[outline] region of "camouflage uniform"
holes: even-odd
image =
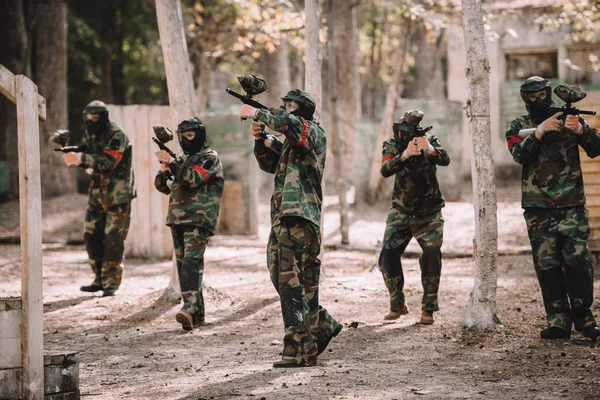
[[[204,321],[204,302],[202,294],[203,258],[209,236],[214,235],[217,223],[224,183],[222,165],[217,153],[206,145],[197,153],[180,157],[169,164],[170,171],[159,171],[155,179],[155,187],[161,192],[170,196],[167,219],[166,223],[171,228],[184,309],[193,315],[194,321]]]
[[[590,255],[586,243],[590,233],[588,221],[579,152],[580,145],[592,159],[600,154],[600,135],[580,118],[583,129],[583,135],[577,135],[566,128],[553,132],[547,132],[540,141],[533,133],[524,139],[518,137],[520,130],[538,126],[528,114],[512,121],[506,135],[508,147],[515,161],[522,165],[522,204],[533,254],[533,259],[545,306],[548,326],[570,332],[573,322],[577,331],[597,326],[590,308],[593,301],[593,272]]]
[[[379,260],[379,266],[390,295],[390,311],[399,311],[406,305],[403,292],[404,280],[401,261],[401,257],[412,237],[416,238],[424,252],[419,260],[423,289],[422,310],[429,312],[438,311],[438,290],[442,264],[441,246],[443,239],[443,227],[444,221],[441,211],[445,204],[436,176],[436,165],[447,166],[450,160],[448,155],[435,135],[425,135],[438,154],[433,157],[425,154],[411,157],[404,161],[400,159],[409,142],[401,137],[393,137],[383,143],[381,175],[386,178],[396,174],[391,208],[388,215],[382,249]]]
[[[135,197],[134,178],[132,163],[132,147],[125,133],[115,124],[111,122],[107,122],[105,131],[97,135],[91,134],[86,130],[81,143],[87,148],[81,157],[80,167],[93,170],[89,190],[89,199],[84,228],[84,241],[92,269],[95,275],[95,280],[91,286],[115,291],[119,288],[122,277],[124,250],[124,242],[128,232],[130,221],[131,200]]]
[[[319,306],[318,292],[320,268],[319,258],[321,237],[320,227],[322,196],[321,184],[326,154],[326,134],[316,121],[288,113],[285,109],[263,109],[258,112],[257,119],[273,130],[286,136],[283,143],[276,140],[256,140],[254,153],[261,169],[274,175],[274,191],[271,201],[271,220],[272,226],[267,251],[267,262],[272,282],[280,297],[282,313],[285,329],[283,352],[283,360],[292,360],[299,364],[314,363],[318,354],[323,351],[329,340],[339,332],[342,326],[328,314],[327,310]]]

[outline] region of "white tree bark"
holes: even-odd
[[[339,204],[341,244],[349,244],[349,229],[348,206],[346,196],[346,182],[344,176],[345,165],[346,143],[344,139],[344,133],[340,117],[340,102],[338,97],[340,94],[338,63],[338,47],[341,37],[337,35],[336,18],[339,0],[328,0],[328,40],[327,44],[328,52],[330,92],[330,105],[329,144],[333,157],[335,186]],[[355,118],[354,109],[344,114],[350,119]]]
[[[322,99],[321,56],[321,44],[319,38],[320,27],[321,29],[319,2],[318,0],[305,0],[306,27],[305,42],[305,91],[312,95],[316,104],[315,118],[318,120],[321,111]]]
[[[494,166],[491,149],[489,82],[490,65],[486,48],[481,0],[462,0],[462,21],[464,33],[466,54],[466,75],[469,85],[466,109],[470,121],[469,128],[473,146],[472,165],[473,199],[475,218],[474,258],[476,267],[474,285],[463,323],[464,326],[479,329],[493,329],[498,321],[496,314],[497,264],[497,211]]]
[[[195,117],[195,98],[193,81],[190,69],[188,51],[185,37],[182,17],[181,4],[180,0],[156,0],[156,7],[158,26],[166,73],[169,101],[173,118],[171,122],[175,127],[180,121]],[[180,291],[179,282],[175,260],[173,255],[173,265],[170,284],[167,290],[173,293],[173,297],[180,297]]]
[[[404,19],[406,25],[403,46],[396,53],[396,57],[393,74],[387,91],[383,118],[378,129],[377,139],[373,153],[371,164],[366,200],[371,203],[381,198],[381,194],[383,179],[380,172],[381,166],[381,154],[383,142],[389,137],[394,119],[394,113],[397,107],[401,88],[403,83],[403,72],[405,60],[410,46],[412,31],[410,19]]]

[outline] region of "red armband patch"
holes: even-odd
[[[191,168],[196,171],[206,180],[210,179],[209,178],[209,175],[207,170],[198,165],[195,165]]]
[[[384,163],[388,161],[394,157],[390,155],[387,156],[384,156],[382,159],[382,163]]]
[[[123,157],[121,153],[119,151],[115,150],[104,150],[104,153],[111,156],[115,157],[118,161],[121,161],[122,157]]]
[[[301,118],[301,120],[303,124],[303,131],[300,139],[298,143],[299,148],[300,147],[304,147],[308,133],[308,126],[306,120],[303,118]]]
[[[517,136],[512,136],[507,142],[509,148],[513,146],[515,146],[513,145],[522,141],[522,139]]]

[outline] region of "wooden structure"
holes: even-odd
[[[21,264],[22,306],[20,322],[20,359],[22,390],[22,396],[26,399],[42,399],[44,395],[43,325],[42,260],[41,180],[40,175],[39,120],[46,121],[46,108],[45,99],[38,94],[37,87],[30,79],[23,75],[16,76],[0,64],[0,93],[17,106],[19,176],[19,194],[20,212]],[[3,325],[0,329],[4,330],[9,328]]]
[[[591,232],[588,242],[589,248],[594,251],[600,251],[600,156],[591,160],[580,147],[581,163],[585,188],[586,200],[586,207],[589,213],[589,220]],[[577,107],[583,109],[596,110],[598,114],[594,116],[584,116],[587,123],[593,128],[600,129],[600,91],[592,91],[584,87],[588,94],[586,98],[575,105]]]
[[[133,164],[137,197],[132,201],[131,223],[125,246],[127,256],[155,258],[171,258],[173,247],[171,233],[165,225],[169,197],[155,190],[154,180],[159,167],[155,154],[159,149],[152,140],[153,134],[152,125],[162,124],[174,129],[171,125],[173,110],[168,106],[132,105],[121,106],[108,105],[110,119],[123,129],[132,144],[133,150]],[[240,123],[238,116],[205,116],[201,118],[207,129],[207,139],[211,147],[217,151],[224,166],[225,184],[216,234],[241,235],[253,235],[257,234],[256,211],[256,163],[252,154],[252,140],[248,132],[248,125]],[[176,137],[166,145],[178,154],[179,145]]]

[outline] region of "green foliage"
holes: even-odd
[[[69,119],[71,128],[78,128],[81,122],[81,110],[83,106],[100,95],[100,86],[103,79],[111,79],[114,102],[128,104],[164,104],[168,103],[164,68],[158,33],[155,11],[150,2],[143,0],[107,0],[100,2],[85,2],[77,0],[69,0],[68,29],[68,52]],[[106,61],[106,54],[110,54],[110,60]],[[110,76],[105,76],[106,71],[111,71]],[[110,62],[110,69],[105,65]]]

